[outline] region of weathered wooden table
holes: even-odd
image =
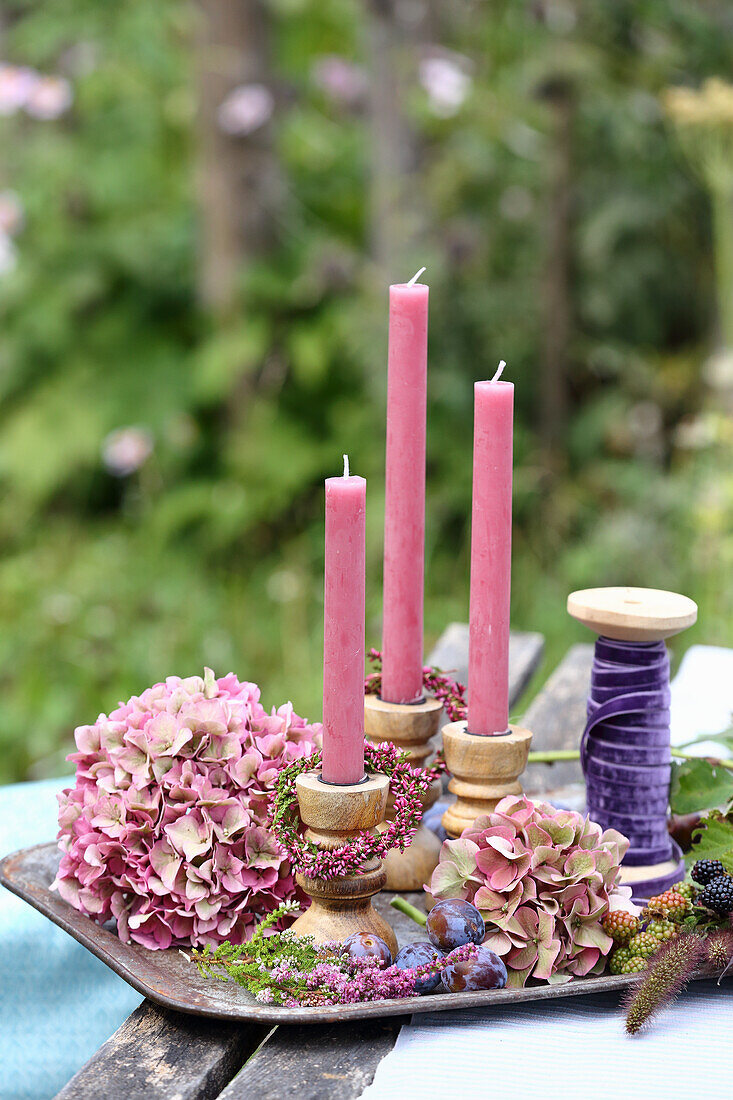
[[[372,1080],[379,1061],[392,1049],[405,1016],[329,1025],[263,1027],[252,1024],[235,1024],[162,1010],[146,1000],[59,1093],[56,1100],[208,1100],[268,1100],[332,1098],[342,1100],[358,1097]],[[584,709],[593,650],[591,645],[573,646],[525,714],[522,722],[534,732],[533,749],[577,748],[585,719]],[[531,765],[522,779],[527,793],[555,793],[571,801],[579,796],[580,766],[573,764]],[[541,660],[543,644],[540,634],[513,634],[510,652],[510,707],[516,704]],[[466,682],[468,627],[453,623],[444,633],[429,660]],[[393,926],[406,919],[391,908],[388,915]],[[380,905],[388,905],[388,898],[380,897]]]

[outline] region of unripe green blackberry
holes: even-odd
[[[633,936],[629,942],[628,947],[631,956],[639,956],[645,959],[650,958],[659,948],[661,941],[655,936],[648,931],[644,931]]]
[[[691,876],[694,881],[704,887],[718,877],[726,874],[726,870],[721,860],[703,859],[697,861],[694,865],[691,872]]]
[[[699,896],[698,903],[722,916],[726,916],[733,911],[733,877],[725,874],[716,878],[708,884]]]
[[[684,882],[680,882],[673,885],[671,889],[675,892],[691,901],[696,897],[698,891],[692,883]]]
[[[618,975],[625,972],[623,968],[631,959],[631,953],[626,947],[622,947],[615,950],[610,957],[609,966],[610,973],[614,975]]]
[[[627,961],[621,971],[621,973],[626,974],[640,973],[647,968],[647,959],[638,955],[634,955]]]
[[[641,926],[637,917],[631,913],[621,910],[617,910],[606,914],[602,925],[603,929],[616,943],[621,944],[627,943],[630,938],[640,930]]]
[[[679,926],[672,922],[667,920],[653,920],[646,925],[645,931],[654,937],[660,944],[676,936],[680,931]]]

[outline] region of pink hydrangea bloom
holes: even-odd
[[[76,785],[59,795],[59,845],[63,853],[54,887],[68,903],[102,923],[115,918],[120,938],[154,948],[245,940],[258,916],[295,897],[304,902],[288,863],[268,827],[268,798],[281,767],[311,754],[321,743],[321,726],[297,717],[290,703],[269,714],[261,704],[259,688],[230,674],[217,680],[208,668],[204,677],[171,677],[74,732],[78,751],[67,758],[76,764]]]
[[[429,889],[436,899],[461,898],[473,902],[481,912],[487,928],[485,943],[504,959],[509,974],[508,986],[523,986],[529,978],[557,983],[602,970],[612,942],[601,926],[606,913],[619,907],[635,911],[626,894],[631,891],[618,885],[620,863],[630,842],[614,829],[603,831],[597,823],[573,811],[559,810],[547,803],[511,796],[502,800],[491,814],[480,817],[459,839],[445,841]]]

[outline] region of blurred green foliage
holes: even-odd
[[[168,673],[191,674],[206,665],[259,681],[267,705],[288,699],[311,718],[320,713],[322,484],[348,448],[353,469],[369,477],[367,644],[379,643],[387,296],[365,258],[370,135],[365,113],[331,102],[311,78],[318,58],[335,52],[364,64],[365,11],[355,0],[272,0],[275,78],[287,91],[274,128],[287,192],[277,249],[242,272],[241,305],[234,320],[216,326],[196,305],[194,7],[176,0],[103,4],[97,0],[13,1],[2,37],[4,59],[67,75],[75,90],[72,110],[56,122],[0,117],[0,184],[19,193],[26,212],[17,268],[0,280],[0,686],[0,781],[60,772],[73,728]],[[472,62],[471,94],[454,118],[435,117],[417,83],[406,106],[418,138],[421,229],[402,280],[427,263],[431,295],[426,629],[430,643],[449,619],[467,617],[472,383],[505,357],[517,389],[513,625],[546,633],[550,665],[583,633],[565,614],[570,588],[621,582],[681,589],[700,602],[701,622],[679,641],[729,642],[732,487],[720,471],[730,448],[729,421],[707,408],[700,370],[713,342],[713,280],[707,204],[665,129],[657,97],[667,85],[731,71],[730,11],[722,4],[663,0],[532,3],[456,3],[439,42]],[[575,96],[572,191],[572,334],[566,355],[571,419],[552,464],[538,443],[543,413],[539,398],[549,168],[554,140],[548,101],[537,92],[561,76]],[[136,473],[120,479],[106,469],[102,450],[109,433],[130,425],[151,432],[153,452]]]

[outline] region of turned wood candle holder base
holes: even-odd
[[[433,751],[431,740],[437,732],[443,704],[431,697],[414,704],[399,704],[386,702],[376,695],[365,695],[365,730],[367,738],[375,745],[387,741],[409,754],[411,766],[424,768]],[[387,853],[384,862],[387,889],[399,892],[420,890],[429,880],[438,861],[441,843],[434,833],[420,823],[410,846],[403,852],[393,850]],[[438,800],[441,790],[440,780],[436,780],[420,797],[424,812]],[[390,821],[394,815],[391,796],[387,808],[387,816]]]
[[[397,950],[397,941],[392,929],[373,907],[371,898],[386,885],[386,873],[380,860],[373,859],[363,865],[362,872],[330,879],[310,878],[298,873],[296,877],[298,883],[311,900],[311,905],[293,924],[293,931],[298,935],[312,935],[317,942],[335,940],[342,942],[353,932],[364,931],[375,933],[384,939],[394,955]],[[343,786],[321,782],[319,772],[303,772],[296,777],[296,787],[301,818],[307,827],[305,836],[319,847],[330,850],[342,846],[349,837],[365,830],[374,830],[385,820],[389,787],[389,778],[382,774],[370,774],[361,783]]]
[[[448,769],[452,776],[448,789],[457,796],[456,802],[449,807],[441,820],[449,836],[456,837],[472,826],[476,818],[492,811],[500,800],[508,795],[521,795],[522,791],[518,778],[526,766],[532,735],[530,731],[510,724],[507,735],[481,736],[469,733],[464,721],[446,725],[442,730],[444,750]]]

